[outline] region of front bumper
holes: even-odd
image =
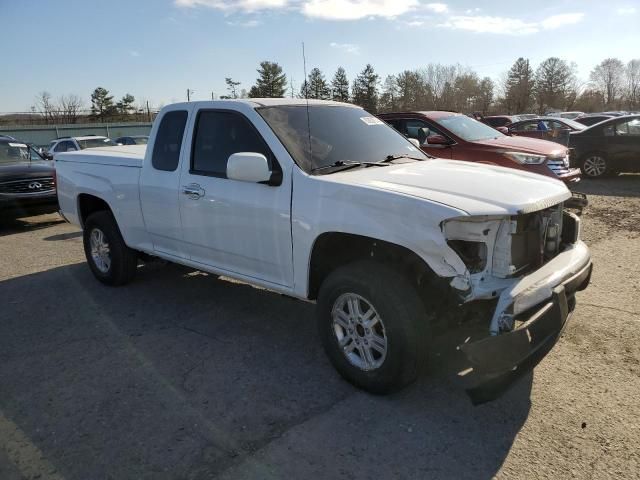
[[[12,215],[53,213],[58,210],[58,201],[55,192],[51,194],[25,195],[12,195],[0,194],[0,212],[7,213]]]
[[[540,269],[525,277],[501,295],[492,324],[508,309],[514,309],[513,319],[518,326],[511,331],[487,337],[477,341],[463,344],[459,347],[468,360],[468,368],[459,374],[463,380],[467,393],[475,405],[497,398],[516,380],[534,368],[551,349],[558,339],[575,305],[575,292],[585,289],[591,279],[592,265],[588,249],[581,241],[570,247]]]
[[[581,180],[581,172],[580,168],[570,168],[567,173],[557,174],[557,178],[567,184],[575,184]]]

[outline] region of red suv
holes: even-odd
[[[436,157],[485,163],[529,171],[559,179],[567,183],[579,182],[581,173],[579,168],[569,168],[569,151],[567,147],[548,141],[530,138],[509,136],[465,115],[452,112],[438,111],[406,112],[380,114],[379,117],[406,136],[417,140],[423,151]]]

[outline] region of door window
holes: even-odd
[[[175,171],[178,165],[183,138],[188,112],[180,110],[181,111],[172,111],[165,114],[162,119],[156,137],[152,155],[152,165],[156,170],[169,171]]]
[[[68,141],[62,141],[56,146],[54,150],[55,152],[59,152],[76,151],[77,149],[73,143],[74,142]]]
[[[625,136],[640,136],[640,119],[633,119],[616,125],[616,135]]]
[[[407,119],[405,122],[405,133],[408,138],[413,138],[419,141],[421,145],[426,144],[429,136],[435,135],[439,135],[444,136],[439,130],[432,126],[421,120],[415,119]]]
[[[230,156],[235,153],[246,152],[261,153],[267,158],[270,170],[278,170],[277,164],[264,141],[260,135],[244,116],[235,112],[223,111],[202,111],[198,116],[194,137],[191,163],[192,173],[214,176],[222,178],[226,178],[227,163]]]

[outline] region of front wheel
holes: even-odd
[[[358,387],[373,393],[387,393],[398,389],[416,379],[419,370],[421,354],[426,348],[426,317],[422,303],[415,289],[405,277],[387,266],[370,262],[358,262],[338,269],[331,273],[321,286],[317,304],[317,322],[324,348],[333,365],[344,378]]]
[[[107,211],[99,211],[90,215],[84,223],[83,240],[86,259],[93,274],[102,283],[113,286],[126,284],[134,278],[136,272],[138,260],[137,252],[127,247],[122,237],[116,222],[111,213]]]
[[[593,153],[585,156],[582,163],[582,170],[588,177],[592,178],[596,178],[604,176],[608,172],[608,167],[606,159],[602,154]]]

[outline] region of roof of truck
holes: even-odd
[[[310,105],[348,106],[347,107],[361,108],[359,106],[348,103],[339,102],[327,100],[323,100],[296,98],[249,98],[245,99],[235,99],[191,102],[200,105],[205,105],[209,104],[213,107],[231,102],[236,103],[242,103],[250,105],[253,107],[270,106],[306,106],[308,101],[309,106]],[[185,102],[182,102],[181,105],[189,105]],[[180,104],[172,104],[172,106],[178,105]]]

